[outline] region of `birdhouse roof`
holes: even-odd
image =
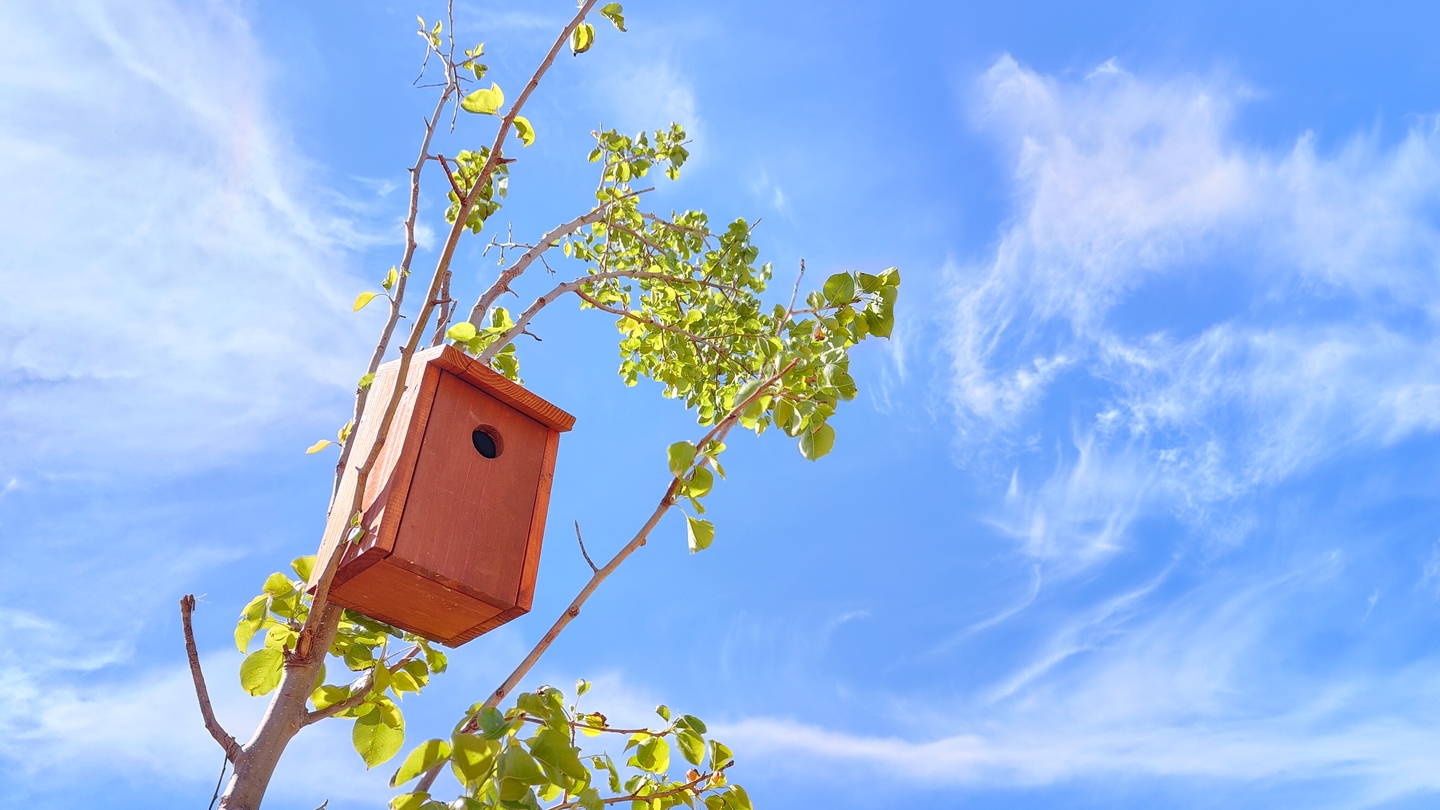
[[[411,363],[431,363],[454,374],[534,420],[558,432],[567,432],[573,428],[575,417],[490,368],[476,359],[448,345],[417,352]]]

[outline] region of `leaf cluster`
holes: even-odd
[[[391,810],[422,810],[502,808],[509,810],[599,810],[609,805],[629,802],[634,810],[665,810],[683,805],[692,809],[702,805],[708,810],[751,810],[751,802],[742,787],[729,783],[725,771],[734,764],[731,750],[707,736],[706,724],[692,715],[675,715],[663,704],[655,711],[664,723],[657,728],[621,729],[612,727],[602,713],[578,709],[578,698],[589,689],[589,682],[579,681],[576,701],[567,704],[561,690],[547,686],[517,696],[514,707],[504,711],[478,704],[470,708],[449,739],[430,739],[413,748],[390,780],[396,788],[447,762],[463,793],[447,805],[421,790],[402,794],[391,800]],[[624,738],[623,767],[605,750],[583,745],[584,739],[608,736]],[[671,744],[690,767],[682,777],[672,776]]]
[[[406,693],[418,693],[427,685],[432,674],[446,670],[447,657],[422,638],[348,610],[344,612],[328,654],[340,660],[348,670],[361,674],[348,684],[326,684],[326,666],[321,666],[309,701],[317,712],[350,702],[333,716],[355,718],[351,741],[369,767],[385,762],[398,752],[404,741],[404,717],[397,702]],[[247,654],[239,669],[242,689],[255,696],[271,693],[280,683],[289,653],[293,648],[310,609],[311,595],[304,589],[316,563],[314,555],[295,559],[291,564],[298,581],[276,571],[265,580],[262,593],[250,601],[242,612],[234,634],[238,649]],[[261,648],[249,653],[250,645],[263,630],[265,642]],[[404,651],[393,654],[389,650],[394,642]]]

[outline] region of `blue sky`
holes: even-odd
[[[592,53],[561,60],[527,111],[540,137],[513,169],[515,235],[538,234],[587,206],[589,128],[687,125],[696,140],[683,178],[656,191],[654,205],[763,219],[756,238],[786,284],[802,256],[814,274],[899,265],[905,280],[895,340],[856,355],[861,397],[841,412],[834,455],[810,465],[780,436],[734,440],[714,503],[716,546],[692,558],[674,520],[605,588],[537,670],[533,683],[595,679],[594,706],[637,719],[660,701],[704,717],[737,752],[736,774],[762,806],[1044,808],[1432,807],[1440,790],[1440,476],[1431,462],[1440,446],[1440,131],[1435,8],[1420,4],[875,4],[627,3],[628,35],[604,30]],[[398,258],[405,176],[431,96],[410,86],[420,55],[413,16],[436,17],[438,4],[87,2],[0,6],[0,439],[0,780],[0,807],[193,807],[208,800],[221,756],[202,731],[182,661],[176,599],[196,591],[199,640],[222,720],[244,737],[264,707],[238,690],[232,619],[268,573],[317,545],[328,490],[327,465],[302,450],[341,424],[380,315],[348,306]],[[618,548],[645,517],[665,483],[663,447],[696,431],[676,404],[618,382],[612,324],[564,306],[536,322],[544,342],[521,345],[526,383],[579,418],[563,442],[535,612],[457,651],[452,670],[406,708],[412,740],[447,732],[458,712],[492,688],[586,578],[568,524],[578,518],[593,551]],[[278,775],[267,807],[376,807],[389,771],[365,773],[341,723],[304,731]],[[486,41],[495,80],[517,89],[568,12],[565,3],[457,4],[462,39]],[[458,297],[471,299],[496,269],[473,239],[459,257]],[[486,122],[463,118],[446,151],[488,142]],[[438,190],[428,189],[422,219],[436,227]]]

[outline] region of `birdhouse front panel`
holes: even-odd
[[[458,645],[528,611],[532,602],[559,436],[573,425],[573,417],[448,345],[414,355],[401,401],[366,485],[360,522],[366,536],[346,549],[331,588],[331,599],[337,604],[442,643]],[[356,466],[368,456],[398,373],[398,361],[382,365],[373,381],[361,426],[335,502],[339,511],[349,508],[358,482]],[[321,559],[345,538],[349,518],[331,511]]]
[[[515,604],[526,557],[549,429],[452,374],[442,372],[400,526],[395,553],[439,576],[464,584],[461,590],[506,606]],[[485,454],[476,448],[476,431],[489,439]]]

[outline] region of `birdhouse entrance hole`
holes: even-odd
[[[502,446],[498,432],[494,427],[483,425],[474,430],[472,434],[472,443],[476,451],[483,457],[487,459],[496,459],[500,454]]]

